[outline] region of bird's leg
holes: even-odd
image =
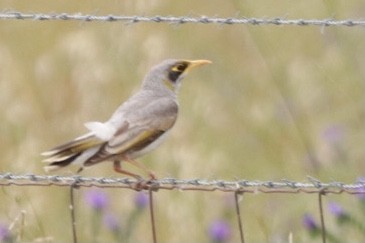
[[[121,165],[121,161],[117,160],[115,160],[114,163],[114,170],[119,173],[125,174],[133,177],[137,179],[138,180],[135,184],[130,187],[134,189],[137,191],[139,191],[145,189],[147,190],[149,188],[147,184],[148,184],[148,180],[147,182],[140,176],[136,174],[130,172],[123,169],[122,169]]]
[[[138,175],[130,172],[123,169],[122,169],[121,165],[121,161],[117,160],[115,160],[113,166],[114,164],[114,170],[119,173],[125,174],[126,175],[131,176],[137,179],[138,180],[143,180],[141,176]]]
[[[143,171],[147,174],[148,174],[151,180],[156,180],[157,178],[154,173],[155,172],[153,172],[149,170],[142,164],[137,161],[134,160],[127,157],[123,157],[123,159],[124,161],[129,163],[135,166]]]

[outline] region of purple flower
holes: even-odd
[[[345,210],[344,210],[340,204],[333,202],[329,202],[328,204],[328,208],[331,213],[337,217],[344,217],[346,214]]]
[[[214,221],[210,226],[208,232],[211,239],[215,242],[224,242],[228,240],[230,238],[231,234],[231,229],[229,224],[225,221],[221,220],[216,220],[218,221]]]
[[[4,224],[0,224],[0,242],[5,242],[11,239],[11,235],[8,227]]]
[[[337,144],[343,140],[344,134],[344,130],[342,126],[338,125],[332,125],[324,130],[322,134],[322,136],[328,143],[333,144]]]
[[[112,231],[118,231],[120,227],[120,224],[118,218],[113,214],[106,214],[103,219],[103,221],[106,227]]]
[[[308,214],[305,214],[303,217],[303,218],[302,222],[304,227],[311,232],[317,231],[319,228],[319,227],[315,221],[312,215]]]
[[[139,192],[139,194],[138,192],[134,198],[134,202],[137,207],[137,208],[141,209],[145,208],[148,204],[149,203],[149,199],[147,195],[145,193],[141,192]]]
[[[103,210],[107,205],[109,201],[107,194],[104,191],[100,190],[90,190],[86,192],[85,197],[86,202],[93,208],[96,210]]]

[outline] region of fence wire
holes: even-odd
[[[359,26],[365,26],[365,20],[347,19],[338,20],[333,18],[323,19],[288,19],[280,17],[269,18],[243,17],[239,18],[235,17],[221,18],[217,17],[201,16],[197,17],[187,16],[138,16],[116,15],[95,15],[76,13],[77,14],[63,13],[24,13],[16,11],[4,11],[0,13],[0,20],[23,20],[46,21],[80,21],[89,22],[93,21],[120,22],[124,22],[128,24],[133,24],[146,22],[155,23],[184,24],[190,23],[201,24],[233,25],[241,24],[252,25],[284,25],[307,26],[323,26],[321,27],[338,26],[350,27]]]
[[[244,192],[255,193],[259,192],[266,193],[332,193],[365,194],[365,181],[359,181],[354,183],[348,184],[341,182],[323,182],[308,176],[308,182],[299,182],[287,180],[273,181],[261,181],[239,180],[230,181],[222,180],[186,179],[167,178],[149,181],[139,181],[129,178],[92,177],[85,177],[77,175],[71,176],[49,175],[37,175],[33,174],[19,175],[8,173],[4,173],[0,175],[0,186],[67,186],[113,188],[126,188],[135,189],[137,184],[143,184],[143,189],[166,190],[179,190],[212,191],[235,192]]]

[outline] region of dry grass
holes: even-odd
[[[43,173],[40,152],[85,132],[84,122],[92,120],[106,120],[118,105],[140,86],[140,81],[151,66],[166,58],[203,58],[212,60],[214,64],[191,73],[184,81],[180,96],[181,110],[179,119],[165,144],[141,160],[154,170],[159,177],[230,179],[238,178],[268,180],[288,179],[302,181],[308,174],[325,180],[352,182],[364,174],[364,72],[364,34],[362,28],[306,27],[186,25],[176,26],[148,23],[127,26],[120,23],[99,23],[11,21],[1,21],[0,30],[0,133],[1,171],[17,173]],[[27,12],[73,12],[106,14],[183,15],[234,16],[238,13],[244,16],[266,17],[284,16],[291,18],[361,18],[364,7],[361,1],[352,1],[350,5],[344,1],[270,1],[263,2],[217,1],[190,3],[182,1],[133,1],[104,3],[85,1],[59,3],[40,0],[31,3],[4,1],[0,2],[1,9],[14,9]],[[223,193],[159,192],[156,196],[157,224],[160,242],[208,242],[207,225],[216,218],[227,217],[235,227],[234,212],[224,203],[229,196]],[[10,187],[1,189],[0,221],[11,222],[24,210],[26,212],[23,238],[26,242],[47,239],[52,242],[71,241],[68,210],[68,191],[57,188],[20,188]],[[284,242],[292,232],[295,242],[304,242],[309,239],[301,224],[301,217],[305,211],[317,212],[316,195],[248,195],[243,198],[242,213],[248,242]],[[122,190],[107,190],[113,201],[109,209],[123,220],[133,207],[133,192]],[[91,209],[83,205],[83,188],[78,193],[78,217],[80,238],[84,242],[89,241]],[[136,241],[145,242],[151,240],[147,211],[139,223],[134,236]],[[109,163],[85,170],[84,176],[116,176]],[[352,197],[344,195],[334,198],[356,213],[356,205]],[[100,240],[113,241],[111,233],[104,228],[100,232]],[[232,241],[239,241],[238,231],[234,231]],[[362,239],[353,232],[352,239]]]

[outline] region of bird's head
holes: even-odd
[[[163,88],[171,91],[176,93],[180,86],[182,80],[188,73],[192,69],[203,65],[213,63],[208,60],[184,60],[168,59],[159,64],[152,68],[145,78],[143,85],[147,88]]]

